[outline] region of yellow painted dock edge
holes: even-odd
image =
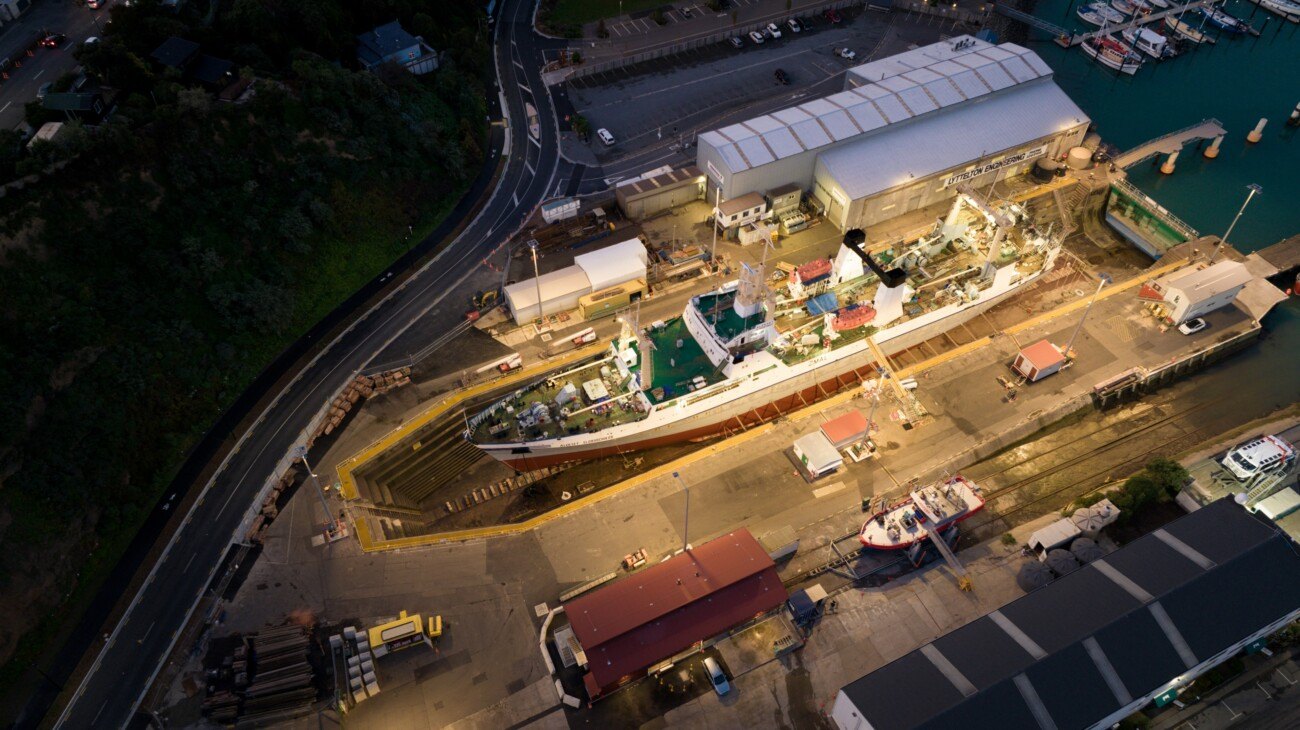
[[[540,361],[501,378],[474,385],[466,389],[453,391],[442,399],[429,405],[420,413],[343,461],[336,467],[340,483],[340,492],[345,500],[354,500],[360,497],[353,473],[371,459],[391,448],[415,430],[429,423],[460,403],[486,392],[506,387],[522,380],[531,379],[541,373],[597,354],[606,347],[606,343],[600,342],[548,359]]]
[[[744,444],[768,433],[772,427],[772,423],[765,423],[611,486],[594,494],[572,501],[546,513],[520,523],[462,530],[388,540],[374,540],[364,519],[355,523],[357,537],[363,552],[379,552],[510,535],[526,532],[654,480],[671,474],[703,459]],[[897,372],[897,377],[902,378],[914,375],[989,344],[993,338],[985,337]],[[1102,291],[1097,299],[1105,299],[1190,264],[1186,259],[1150,270]],[[1083,297],[1008,328],[1007,333],[1020,332],[1085,307],[1091,296]],[[788,414],[791,421],[805,420],[823,411],[846,403],[858,394],[855,388],[850,389]],[[547,367],[554,367],[556,363],[552,360]],[[423,412],[419,418],[428,421]]]

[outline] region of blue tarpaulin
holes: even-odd
[[[835,312],[838,308],[838,302],[836,296],[832,291],[815,296],[809,300],[806,306],[810,315],[814,316],[830,312]]]

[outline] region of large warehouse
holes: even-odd
[[[844,91],[709,132],[698,136],[697,164],[724,200],[793,183],[809,193],[831,222],[842,229],[858,228],[951,198],[960,182],[979,186],[1024,173],[1040,158],[1059,158],[1081,143],[1091,120],[1054,82],[1051,69],[1033,52],[1014,44],[993,45],[969,36],[961,36],[849,69]]]

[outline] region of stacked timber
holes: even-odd
[[[297,478],[299,472],[296,467],[290,467],[274,484],[262,503],[261,509],[246,534],[246,538],[249,542],[259,544],[263,541],[266,532],[270,524],[278,515],[278,509],[277,504],[283,491],[292,485]]]
[[[242,727],[260,727],[308,714],[318,695],[316,671],[310,660],[312,646],[311,627],[292,624],[287,624],[244,637],[230,653],[222,658],[221,669],[208,672],[215,681],[208,686],[208,695],[203,704],[203,712],[214,722]]]
[[[381,395],[410,383],[410,367],[404,367],[373,375],[360,375],[347,385],[343,390],[330,404],[328,415],[313,438],[331,434],[342,422],[359,401],[377,395]]]

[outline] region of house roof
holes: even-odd
[[[727,200],[722,201],[717,207],[720,216],[727,217],[765,204],[765,199],[759,192],[752,192],[741,196]]]
[[[167,39],[150,54],[153,59],[164,66],[176,68],[183,68],[198,54],[200,47],[198,43],[175,36]]]
[[[44,108],[56,111],[93,111],[96,103],[100,98],[101,94],[94,92],[65,93],[49,93],[42,102]]]
[[[868,423],[866,417],[857,409],[822,424],[821,430],[835,447],[842,447],[864,436],[868,429]]]
[[[875,730],[952,727],[1085,727],[1096,723],[1276,621],[1300,610],[1300,555],[1289,538],[1265,518],[1250,514],[1230,499],[1222,499],[1181,518],[1076,571],[934,641],[845,686],[842,691]]]
[[[370,63],[381,63],[390,56],[417,45],[419,41],[402,27],[399,21],[395,21],[379,26],[356,37],[359,45],[358,54],[366,61]]]
[[[1040,371],[1064,362],[1065,358],[1059,349],[1048,340],[1041,340],[1022,349],[1020,353],[1032,366]]]
[[[606,687],[686,648],[695,642],[722,632],[736,624],[780,605],[789,597],[768,554],[746,529],[741,529],[708,542],[567,603],[564,607],[572,628],[587,657],[590,672],[597,687]]]
[[[232,61],[218,58],[202,53],[195,61],[189,71],[191,77],[204,84],[217,84],[224,81],[235,65]]]

